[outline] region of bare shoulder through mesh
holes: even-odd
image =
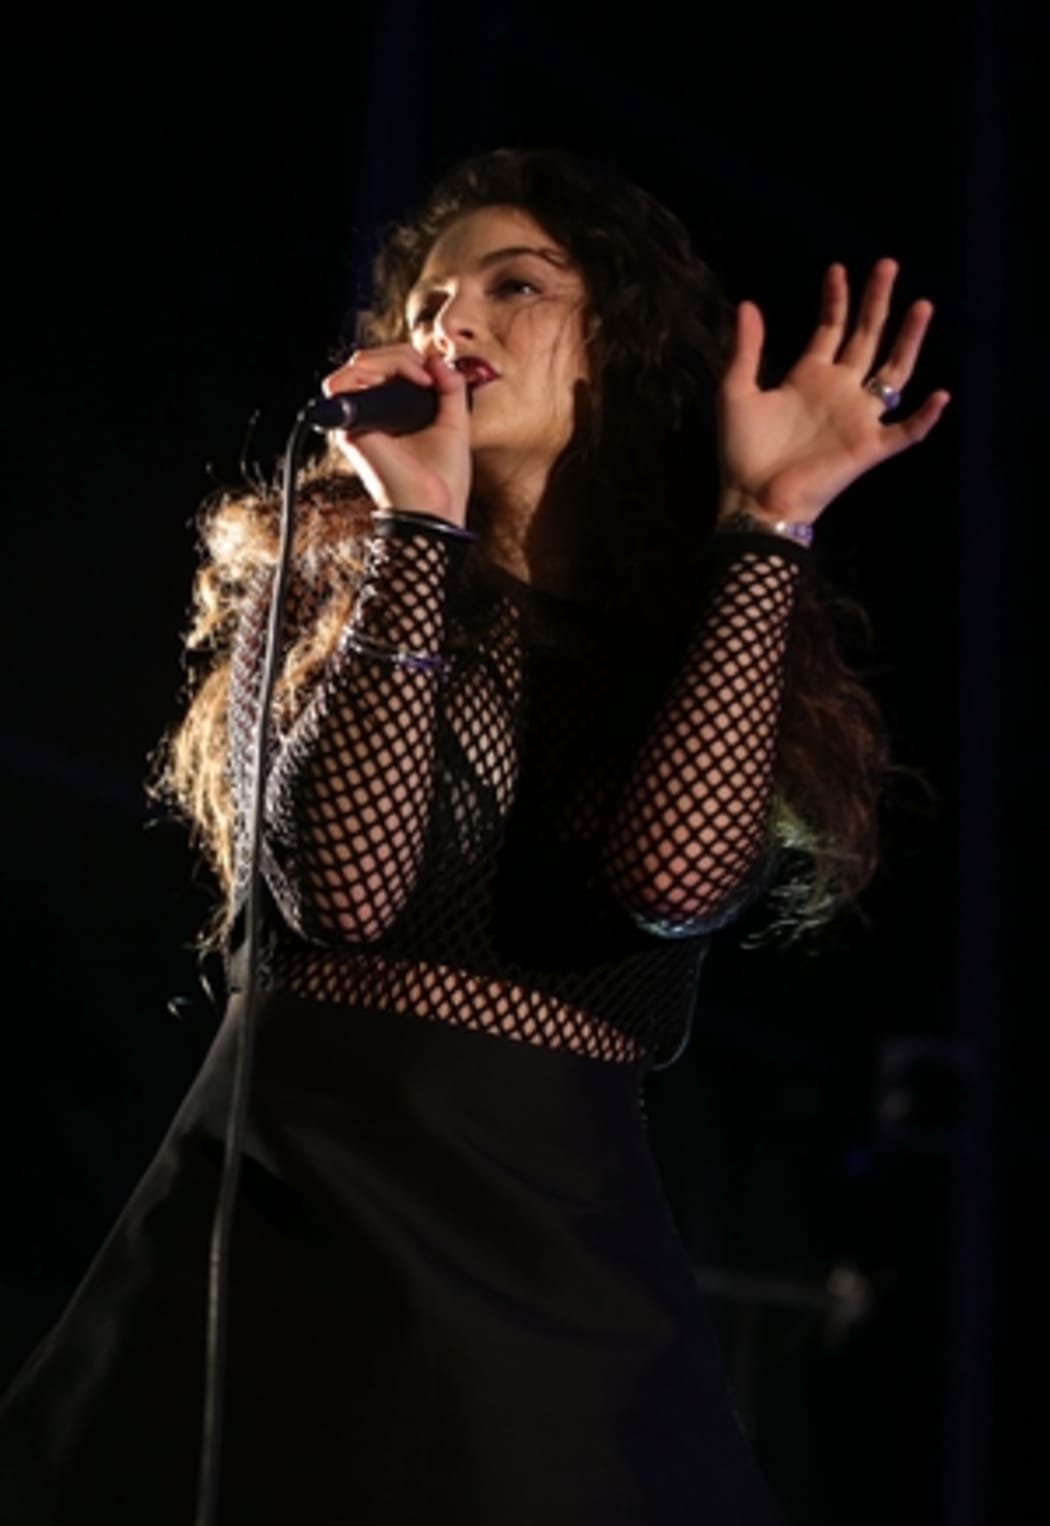
[[[634,1062],[670,1050],[687,1018],[704,934],[738,898],[764,848],[773,775],[784,655],[797,567],[765,538],[732,558],[713,585],[707,608],[673,675],[650,674],[628,695],[618,652],[600,634],[568,639],[557,611],[537,638],[533,595],[509,598],[495,586],[467,620],[459,613],[457,546],[421,530],[372,540],[350,623],[293,725],[275,737],[267,791],[264,870],[283,922],[276,930],[269,978],[307,998],[407,1013],[605,1060]],[[253,640],[245,638],[231,696],[233,767],[243,769],[244,722],[251,711]]]

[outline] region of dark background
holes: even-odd
[[[10,53],[8,337],[18,401],[12,414],[7,689],[2,726],[9,874],[2,1109],[4,1146],[3,1373],[8,1373],[57,1315],[162,1134],[215,1027],[190,946],[211,902],[182,830],[145,801],[147,757],[177,713],[197,504],[253,464],[270,472],[296,408],[317,389],[363,281],[376,234],[455,156],[501,143],[562,146],[604,157],[678,210],[734,298],[753,297],[766,313],[772,371],[788,362],[810,327],[824,265],[844,258],[856,282],[880,254],[902,260],[899,300],[931,296],[938,316],[908,401],[944,384],[955,401],[930,441],[851,489],[820,525],[822,564],[873,616],[868,672],[889,718],[903,772],[886,807],[884,866],[859,918],[843,919],[813,950],[744,949],[730,932],[710,957],[690,1051],[648,1089],[653,1135],[677,1217],[719,1318],[739,1400],[768,1474],[800,1526],[995,1522],[1034,1519],[1034,1441],[1018,1399],[1021,1359],[1041,1373],[1041,1282],[1026,1228],[1046,1162],[1033,1013],[1040,853],[1035,844],[1030,650],[1017,614],[1037,573],[1024,423],[1038,385],[1023,288],[1036,266],[1018,231],[1029,166],[1036,38],[1018,9],[971,5],[680,14],[664,1],[622,13],[544,4],[361,7],[308,26],[222,37],[202,23],[67,27]]]

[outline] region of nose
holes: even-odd
[[[462,350],[464,344],[476,339],[480,329],[480,316],[476,309],[476,304],[467,293],[461,291],[449,294],[435,315],[432,330],[435,343],[442,355],[455,354],[457,350]]]

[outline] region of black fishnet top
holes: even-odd
[[[672,671],[658,667],[623,625],[532,589],[494,568],[464,577],[461,546],[414,523],[389,523],[369,541],[352,616],[338,646],[293,721],[271,738],[263,870],[276,909],[263,978],[303,997],[412,1014],[610,1061],[668,1064],[683,1043],[707,933],[731,918],[751,891],[765,855],[785,648],[801,549],[771,534],[720,536],[705,610]],[[242,826],[265,618],[265,589],[249,603],[235,643],[230,704],[231,766]],[[301,577],[289,605],[289,641],[310,622],[320,595]],[[242,841],[236,893],[243,895],[245,867]]]

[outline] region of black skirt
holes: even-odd
[[[220,1526],[735,1526],[777,1526],[783,1519],[756,1468],[731,1408],[719,1355],[650,1152],[641,1104],[642,1066],[607,1062],[407,1016],[268,995],[259,1016],[250,1126],[235,1217]],[[150,1167],[59,1324],[21,1373],[4,1405],[0,1463],[0,1520],[26,1526],[192,1526],[200,1435],[207,1259],[240,1011],[235,997],[207,1060]]]

